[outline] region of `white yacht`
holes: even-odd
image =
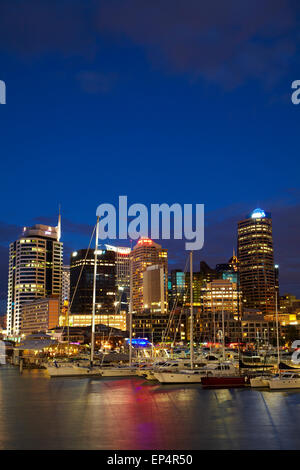
[[[100,369],[101,376],[104,377],[121,377],[136,376],[137,374],[137,368],[126,366],[112,366],[108,367],[104,367]]]
[[[50,377],[75,377],[77,376],[82,377],[97,376],[101,376],[101,370],[98,368],[92,368],[85,366],[66,363],[56,364],[46,364],[45,366],[48,373]]]
[[[183,370],[171,372],[169,371],[165,372],[161,371],[154,372],[154,376],[159,382],[163,384],[180,383],[201,383],[201,379],[204,377],[217,376],[234,376],[238,374],[238,371],[236,367],[233,363],[225,362],[224,363],[212,364],[206,366],[198,369]]]
[[[201,383],[201,379],[203,375],[200,369],[193,369],[189,370],[185,370],[174,372],[154,372],[153,374],[156,380],[163,384],[180,383]]]
[[[299,374],[291,373],[285,373],[283,374],[273,378],[268,381],[269,388],[272,390],[296,389],[300,389],[300,378]]]
[[[170,360],[158,366],[145,370],[142,374],[147,380],[157,380],[157,379],[155,375],[157,373],[165,373],[169,372],[174,373],[178,372],[180,370],[187,369],[190,365],[189,361],[184,360],[180,360],[174,361],[175,360]]]
[[[250,378],[250,384],[252,388],[265,388],[269,387],[269,381],[275,376],[267,375],[261,375],[259,376]]]

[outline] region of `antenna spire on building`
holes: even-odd
[[[57,240],[60,241],[61,235],[61,206],[59,203],[59,212],[58,217],[57,234]]]

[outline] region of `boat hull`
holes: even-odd
[[[269,380],[268,384],[270,389],[273,390],[277,390],[296,389],[300,389],[300,378],[298,379],[279,379]]]
[[[271,379],[268,379],[260,377],[255,377],[250,379],[250,384],[252,388],[267,388],[269,385],[269,380]]]
[[[101,372],[102,377],[122,377],[135,376],[137,375],[136,370],[126,369],[120,369],[114,368],[116,369],[110,368],[112,369],[102,369]]]
[[[216,376],[212,376],[208,377],[202,377],[201,383],[202,383],[203,388],[225,388],[240,387],[244,387],[246,386],[246,382],[245,377],[235,376],[220,377]]]
[[[154,373],[155,378],[161,383],[164,384],[170,384],[175,383],[173,384],[188,383],[201,383],[201,377],[200,375],[184,373],[169,373],[165,372],[161,373],[158,372]]]
[[[101,376],[101,371],[98,369],[92,369],[77,367],[53,367],[49,366],[45,368],[50,377],[80,377]]]

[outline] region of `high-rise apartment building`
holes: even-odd
[[[8,299],[7,312],[7,327],[9,335],[19,335],[22,322],[22,308],[25,303],[34,301],[39,298],[55,295],[61,298],[62,280],[62,271],[63,245],[60,241],[60,220],[58,226],[54,227],[37,224],[32,227],[24,227],[23,232],[18,240],[10,244],[9,253]]]
[[[168,277],[168,263],[167,250],[162,248],[159,244],[148,238],[140,238],[131,253],[132,285],[131,287],[132,291],[132,308],[133,312],[142,312],[144,309],[143,284],[143,276],[148,266],[159,265],[164,268],[164,281],[165,299],[167,299]]]
[[[22,320],[21,333],[26,335],[27,334],[31,334],[37,332],[42,332],[46,333],[50,329],[59,326],[60,298],[56,296],[52,296],[45,298],[37,299],[33,302],[25,303],[22,308]]]
[[[275,273],[273,249],[272,224],[271,214],[261,209],[256,209],[243,220],[238,223],[238,246],[239,276],[240,286],[243,298],[243,306],[247,308],[258,309],[265,315],[274,315],[275,309]]]
[[[148,267],[143,273],[143,302],[144,310],[149,312],[158,313],[167,313],[168,309],[168,303],[166,295],[166,289],[165,270],[163,265],[153,265]]]

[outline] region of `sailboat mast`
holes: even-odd
[[[95,333],[95,320],[96,298],[96,288],[97,266],[98,247],[99,227],[99,216],[97,216],[96,228],[95,243],[94,264],[93,288],[93,294],[92,315],[92,321],[91,342],[91,354],[90,358],[91,366],[93,366],[94,355]]]
[[[129,312],[129,365],[131,368],[132,362],[132,305],[133,297],[132,299],[133,294],[133,290],[132,281],[133,283],[132,276],[133,274],[132,269],[132,257],[130,257],[130,293]]]
[[[280,366],[280,358],[279,341],[279,329],[278,312],[278,307],[277,292],[275,292],[275,302],[276,320],[276,326],[277,344],[277,360],[278,370]]]
[[[191,250],[190,255],[190,353],[191,369],[193,369],[194,361],[194,337],[193,306],[193,253]]]
[[[222,334],[223,352],[223,360],[225,360],[225,329],[224,312],[224,295],[222,291]]]

